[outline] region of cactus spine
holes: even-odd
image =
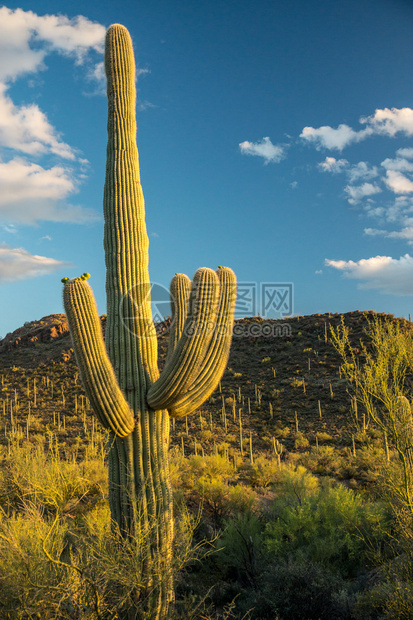
[[[105,50],[108,102],[108,137],[106,175],[104,198],[107,311],[106,339],[104,343],[92,290],[87,282],[88,274],[72,280],[64,279],[64,301],[77,361],[85,389],[96,414],[103,426],[110,431],[109,452],[109,500],[113,522],[124,536],[138,541],[144,561],[144,587],[137,599],[141,614],[148,618],[165,618],[173,596],[171,567],[173,531],[172,495],[170,482],[168,453],[170,416],[183,416],[195,410],[216,388],[227,362],[231,340],[236,293],[236,279],[231,269],[221,267],[215,272],[205,267],[197,271],[192,282],[182,274],[176,274],[171,283],[173,319],[166,365],[160,377],[157,364],[157,340],[150,307],[150,285],[148,269],[148,239],[146,231],[144,201],[140,182],[135,117],[135,66],[132,44],[128,31],[116,23],[108,29]]]

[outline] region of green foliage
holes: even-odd
[[[352,602],[350,585],[328,567],[303,559],[299,560],[292,558],[282,560],[269,565],[265,574],[261,576],[262,582],[261,591],[249,599],[248,603],[254,606],[254,619],[259,620],[327,620],[351,620],[350,609]]]
[[[387,524],[386,512],[380,505],[363,502],[360,496],[340,485],[333,486],[327,482],[320,484],[317,478],[308,473],[301,466],[295,471],[286,469],[277,492],[278,496],[271,507],[273,519],[266,525],[264,543],[269,552],[281,558],[296,557],[317,563],[326,564],[337,569],[345,577],[355,573],[363,561],[367,559],[368,546],[381,540]]]
[[[24,446],[18,444],[11,445],[3,460],[0,481],[0,506],[5,513],[12,513],[31,505],[37,510],[47,513],[54,513],[70,512],[77,502],[79,508],[87,503],[93,504],[104,496],[107,489],[107,476],[105,467],[103,446],[94,446],[94,457],[84,461],[81,467],[75,460],[66,460],[63,453],[56,447],[46,447],[41,444],[34,446],[30,444]]]
[[[243,513],[226,522],[225,526],[217,544],[220,561],[224,567],[237,570],[238,578],[243,585],[255,588],[257,585],[259,561],[263,551],[262,542],[263,524],[258,517],[251,513]]]
[[[300,450],[301,449],[306,448],[309,446],[309,442],[308,438],[300,431],[294,434],[294,445],[296,450]]]
[[[237,484],[229,488],[229,510],[232,515],[247,514],[253,511],[257,510],[258,497],[256,492],[248,486],[241,484]]]
[[[269,458],[262,455],[260,455],[255,458],[253,463],[248,466],[249,472],[249,478],[254,488],[257,487],[265,488],[272,484],[274,484],[280,475],[280,470],[277,458]]]
[[[33,447],[11,446],[1,463],[0,524],[0,617],[5,620],[40,618],[47,620],[93,620],[124,617],[124,613],[142,609],[142,600],[138,600],[144,581],[147,562],[153,561],[140,551],[146,547],[145,533],[124,539],[111,524],[109,505],[102,497],[107,497],[107,483],[101,450],[94,458],[77,462],[67,461],[61,455],[45,446]],[[181,510],[175,543],[175,559],[172,569],[176,572],[199,550],[192,545],[192,534],[197,524],[195,519]],[[160,581],[169,578],[166,573],[157,575]],[[142,615],[138,618],[150,620],[151,616]],[[102,479],[102,487],[93,481]]]
[[[341,371],[347,379],[355,398],[361,406],[364,418],[362,427],[360,415],[353,408],[353,419],[357,428],[365,434],[365,428],[370,422],[381,432],[382,438],[398,453],[400,474],[396,472],[397,468],[395,464],[383,468],[383,478],[388,495],[393,496],[392,505],[397,512],[399,503],[413,515],[413,422],[410,402],[412,397],[411,382],[407,380],[413,373],[413,336],[410,330],[402,329],[399,323],[376,316],[368,322],[365,333],[370,345],[361,344],[363,354],[365,361],[363,365],[358,364],[349,340],[349,334],[343,320],[341,326],[331,330],[332,341],[342,360]]]
[[[319,443],[329,442],[333,440],[333,438],[329,433],[321,431],[320,431],[318,432],[317,432],[316,436]]]
[[[354,618],[358,620],[374,620],[378,618],[388,620],[410,620],[413,616],[413,575],[411,554],[403,554],[379,569],[372,584],[358,599],[353,610]]]

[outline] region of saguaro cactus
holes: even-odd
[[[236,292],[235,276],[229,268],[219,267],[216,272],[206,268],[197,270],[192,282],[182,274],[176,274],[171,283],[172,323],[166,364],[160,377],[157,364],[157,340],[151,312],[148,264],[148,241],[136,143],[135,99],[135,66],[131,39],[125,27],[116,24],[109,27],[106,38],[105,59],[108,100],[108,137],[104,208],[105,226],[104,239],[107,273],[107,323],[104,343],[97,310],[92,291],[87,281],[89,274],[71,280],[64,278],[64,301],[77,361],[84,386],[97,417],[109,432],[109,500],[113,522],[124,536],[139,541],[144,565],[144,587],[141,591],[139,604],[148,618],[165,618],[173,595],[171,567],[173,531],[172,494],[170,485],[168,452],[170,416],[178,417],[191,413],[209,396],[218,384],[227,362],[231,340]]]

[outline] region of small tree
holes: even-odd
[[[400,323],[375,315],[368,323],[365,331],[367,344],[361,343],[362,362],[357,358],[349,339],[349,331],[342,318],[341,324],[336,329],[331,328],[332,343],[341,357],[341,372],[349,382],[351,392],[361,407],[367,421],[382,431],[384,439],[398,454],[401,469],[399,475],[390,466],[387,471],[386,482],[395,498],[413,515],[413,461],[412,457],[413,445],[413,424],[411,406],[412,392],[411,377],[413,373],[413,337],[411,332],[401,327]],[[360,430],[360,418],[353,411],[353,420]]]

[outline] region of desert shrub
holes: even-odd
[[[349,461],[352,462],[353,458],[350,454],[343,455],[335,448],[331,446],[318,446],[318,448],[313,445],[310,451],[308,452],[301,453],[299,461],[305,468],[319,475],[327,475],[342,478],[346,477],[342,473],[343,468],[345,468],[349,465]]]
[[[341,371],[348,381],[350,389],[364,414],[364,419],[376,441],[385,436],[389,444],[397,453],[401,472],[400,483],[393,485],[393,505],[402,504],[413,514],[413,471],[411,460],[411,447],[413,439],[413,423],[411,405],[412,392],[411,381],[407,381],[413,370],[413,335],[402,328],[399,322],[375,316],[368,324],[365,332],[370,345],[359,344],[365,361],[362,365],[358,364],[349,339],[349,333],[343,318],[341,325],[331,330],[332,342],[341,358]],[[361,416],[352,411],[353,423],[359,432],[366,430],[361,423]],[[388,478],[388,485],[392,486],[392,479]]]
[[[350,620],[351,616],[350,610],[353,602],[349,586],[341,577],[327,567],[302,559],[285,559],[271,565],[262,577],[262,586],[259,592],[255,593],[245,601],[244,606],[253,606],[253,617],[257,620],[273,620],[277,618],[281,620],[333,620]]]
[[[235,477],[235,469],[233,464],[229,462],[227,458],[219,454],[213,454],[208,456],[202,457],[205,465],[204,471],[204,475],[211,478],[216,477],[220,477],[224,480],[228,480]]]
[[[228,495],[229,497],[229,510],[232,515],[244,514],[256,510],[258,501],[257,495],[255,491],[249,487],[241,484],[237,484],[230,487]]]
[[[254,462],[248,466],[248,477],[253,487],[258,487],[265,488],[272,484],[274,484],[280,476],[280,468],[278,464],[278,460],[275,458],[267,457],[263,455],[260,455],[254,458]]]
[[[357,620],[410,620],[413,616],[413,583],[411,579],[406,580],[394,575],[376,583],[366,590],[358,599],[353,610],[353,617]]]
[[[314,493],[319,487],[319,482],[317,478],[309,473],[303,466],[298,465],[297,467],[288,464],[282,467],[280,477],[278,483],[274,488],[274,490],[278,496],[284,496],[293,497],[300,502],[305,499],[306,496]]]
[[[279,426],[274,427],[274,434],[276,438],[281,439],[285,439],[289,436],[291,431],[289,427],[285,427],[283,428]]]
[[[279,389],[275,388],[270,391],[270,397],[274,399],[275,399],[279,398],[284,390],[283,389]]]
[[[340,572],[345,578],[354,575],[367,559],[368,552],[371,545],[377,544],[384,538],[388,520],[387,515],[381,505],[362,501],[358,494],[340,485],[333,486],[327,481],[320,482],[300,466],[296,471],[285,469],[283,479],[277,491],[278,496],[272,505],[272,519],[266,525],[264,539],[264,543],[268,551],[280,558],[295,557],[326,564]]]
[[[109,506],[102,498],[101,489],[96,501],[87,501],[94,487],[85,476],[90,470],[100,472],[98,462],[60,462],[55,453],[46,454],[40,450],[14,448],[2,464],[5,475],[1,477],[2,502],[8,510],[0,509],[0,617],[5,620],[26,620],[30,619],[55,620],[93,620],[123,617],[125,610],[135,610],[141,607],[143,566],[152,560],[145,556],[146,543],[142,532],[134,539],[125,540],[111,527]],[[176,559],[172,570],[177,571],[193,556],[192,536],[197,520],[181,512],[175,544]],[[159,565],[160,579],[169,577]],[[16,466],[15,472],[11,472],[12,461]]]
[[[333,438],[329,433],[320,431],[316,434],[318,442],[321,443],[329,442],[333,440]]]
[[[223,479],[206,476],[201,476],[196,483],[196,489],[203,502],[204,507],[209,510],[216,524],[219,525],[221,518],[228,512],[229,496],[229,486]]]
[[[212,439],[213,435],[212,431],[209,429],[203,429],[201,432],[200,430],[198,436],[200,441],[207,442],[208,442]]]
[[[214,526],[221,527],[224,518],[229,516],[246,514],[255,509],[257,505],[257,495],[254,490],[247,486],[241,484],[229,485],[228,482],[218,476],[214,477],[202,475],[197,481],[194,489],[201,501],[202,506],[207,516],[211,517]]]
[[[297,432],[294,437],[294,441],[295,449],[297,450],[301,449],[306,448],[309,446],[309,441],[302,432]]]
[[[260,560],[263,552],[262,543],[263,523],[259,518],[250,512],[245,512],[226,522],[223,530],[217,542],[218,557],[220,563],[229,574],[234,573],[240,584],[248,587],[257,588]]]
[[[46,512],[61,512],[67,508],[69,502],[82,498],[98,498],[102,496],[107,488],[107,475],[105,470],[103,453],[97,454],[80,464],[72,460],[66,460],[56,448],[48,449],[42,444],[35,446],[31,444],[23,445],[14,444],[10,447],[7,456],[3,458],[0,480],[0,505],[5,512],[20,510],[29,504]]]

